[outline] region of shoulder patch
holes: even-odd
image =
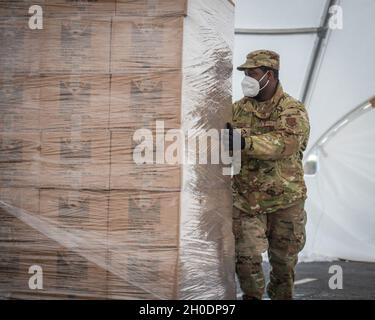
[[[295,127],[297,124],[296,118],[294,117],[287,117],[285,120],[287,125],[290,127]]]

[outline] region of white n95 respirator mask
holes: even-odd
[[[241,83],[242,88],[244,96],[249,97],[254,97],[258,95],[260,91],[264,89],[268,84],[269,82],[269,79],[264,86],[260,88],[260,83],[264,78],[267,74],[269,72],[266,72],[259,81],[254,78],[247,76],[245,76]]]

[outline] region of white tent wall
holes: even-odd
[[[313,27],[319,25],[323,8],[327,0],[285,0],[281,1],[273,0],[236,0],[235,19],[235,28],[253,28],[257,29],[266,28],[286,28]]]
[[[318,162],[318,172],[313,176],[306,176],[310,198],[307,202],[307,211],[309,215],[309,222],[307,226],[308,241],[301,257],[304,261],[309,260],[322,260],[324,256],[330,259],[339,258],[351,260],[375,262],[375,235],[374,230],[375,222],[373,188],[375,184],[375,145],[373,141],[375,130],[373,126],[375,122],[375,111],[369,103],[359,110],[362,112],[358,115],[345,117],[339,125],[337,131],[332,131],[329,137],[307,154],[307,159],[312,155],[317,156]]]
[[[375,21],[374,17],[375,11],[375,1],[371,0],[342,0],[341,5],[343,12],[343,30],[331,30],[323,58],[319,69],[317,78],[315,80],[311,98],[308,103],[309,111],[309,115],[312,122],[312,126],[309,146],[312,146],[323,133],[341,117],[353,109],[361,103],[375,95],[375,79],[374,75],[375,63],[375,45],[374,41],[375,35]]]
[[[271,35],[237,34],[235,38],[234,61],[234,71],[233,100],[239,100],[242,96],[242,92],[240,83],[243,77],[243,73],[236,70],[236,67],[244,62],[247,53],[253,50],[264,48],[270,49],[279,53],[281,57],[281,66],[280,75],[285,91],[298,98],[302,93],[302,88],[310,60],[316,38],[316,34],[280,35]],[[283,1],[271,0],[237,0],[235,12],[235,26],[236,30],[245,29],[272,29],[279,28],[283,29],[292,28],[319,27],[326,0],[287,0]]]
[[[307,243],[301,255],[302,260],[344,259],[364,261],[375,261],[375,200],[371,193],[375,183],[375,172],[372,168],[375,152],[372,142],[375,132],[373,107],[369,111],[355,119],[351,119],[318,153],[318,170],[315,175],[307,176],[308,196],[306,207],[308,215],[307,234]],[[315,69],[306,103],[311,121],[311,131],[310,140],[305,156],[305,160],[311,150],[317,150],[315,145],[322,135],[346,114],[375,95],[375,79],[373,75],[375,50],[374,36],[375,26],[375,0],[340,0],[343,16],[343,29],[329,30]],[[285,91],[297,98],[302,100],[303,91],[317,38],[317,34],[270,35],[260,34],[237,34],[235,38],[233,101],[242,97],[241,82],[243,74],[235,69],[250,51],[263,48],[277,51],[281,57],[281,66],[280,77]],[[281,28],[315,28],[320,26],[328,2],[324,0],[315,1],[307,0],[236,0],[236,30],[242,29],[259,30]]]
[[[349,123],[336,134],[323,148],[323,152],[319,152],[319,169],[315,176],[306,177],[309,194],[307,209],[310,219],[307,228],[309,238],[301,258],[305,260],[321,259],[323,257],[375,262],[375,199],[372,194],[375,184],[375,171],[373,167],[375,156],[374,140],[375,136],[375,110],[371,107],[368,112],[355,119],[348,119]],[[375,45],[374,41],[375,21],[375,2],[371,0],[344,0],[340,2],[343,12],[343,30],[331,30],[323,58],[313,84],[311,98],[308,102],[311,130],[310,142],[308,147],[309,151],[322,135],[327,130],[346,114],[375,95],[375,78],[372,73],[375,68]]]

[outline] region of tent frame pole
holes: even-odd
[[[329,20],[330,16],[329,11],[332,6],[338,4],[338,0],[327,0],[327,2],[321,22],[321,26],[317,29],[321,30],[317,34],[318,37],[316,41],[315,46],[312,53],[312,57],[310,61],[308,71],[302,92],[302,97],[301,99],[304,104],[306,103],[311,91],[313,79],[315,75],[318,64],[320,60],[324,45],[324,41],[327,37],[328,32],[329,28]]]
[[[238,35],[284,35],[305,34],[317,34],[322,31],[322,28],[311,27],[308,27],[304,28],[286,28],[264,29],[259,29],[239,28],[235,29],[235,34]]]

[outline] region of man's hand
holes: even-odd
[[[227,124],[226,122],[227,135],[225,135],[225,140],[227,141],[224,141],[225,144],[231,153],[233,150],[233,139],[237,139],[239,134],[236,130],[233,129],[232,125],[228,122]],[[246,143],[245,144],[245,139],[241,136],[240,135],[241,141],[241,149],[242,151],[245,147]]]

